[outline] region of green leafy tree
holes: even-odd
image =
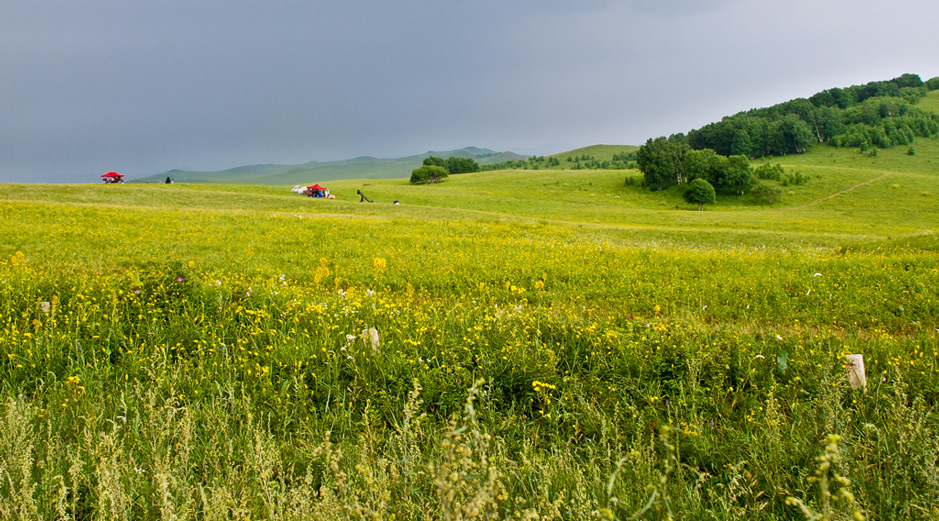
[[[753,187],[756,183],[749,160],[745,156],[739,155],[735,155],[727,158],[726,165],[719,183],[718,188],[722,193],[744,194],[748,190]]]
[[[844,109],[857,105],[858,100],[857,97],[857,92],[853,89],[844,89],[834,88],[829,91],[832,97],[832,100],[836,106]]]
[[[703,149],[699,150],[690,150],[684,156],[682,164],[686,178],[690,181],[696,179],[705,179],[712,183],[723,176],[723,171],[726,166],[726,158],[717,154],[714,150],[708,149]]]
[[[709,149],[688,151],[684,156],[683,167],[688,180],[699,179],[705,179],[721,193],[730,194],[741,194],[750,189],[756,182],[748,158],[742,155],[734,155],[726,158]]]
[[[447,168],[447,161],[440,157],[434,156],[429,156],[423,160],[423,166],[436,166],[444,168]]]
[[[906,73],[890,81],[896,84],[901,88],[916,87],[921,87],[924,83],[919,75],[908,73]]]
[[[815,121],[818,134],[819,142],[827,142],[833,137],[843,132],[844,127],[838,110],[828,107],[822,107],[817,110],[815,114]]]
[[[714,187],[704,179],[699,178],[691,181],[684,192],[683,197],[687,202],[698,205],[698,210],[703,212],[704,204],[713,204],[716,200],[716,196]]]
[[[750,155],[753,145],[749,134],[746,129],[741,128],[734,131],[733,137],[730,148],[731,154]]]
[[[786,153],[791,153],[802,154],[812,142],[813,136],[812,131],[807,123],[794,114],[789,114],[783,120],[780,126],[780,130],[785,146]]]
[[[450,174],[457,174],[478,172],[480,168],[478,163],[473,158],[463,158],[452,156],[447,159],[445,166]]]
[[[685,154],[692,149],[687,144],[669,140],[663,136],[647,140],[646,144],[640,147],[637,153],[637,163],[639,168],[644,174],[646,186],[657,191],[676,184],[681,184],[686,181],[683,170],[682,163]]]
[[[760,183],[752,189],[751,194],[758,200],[765,201],[771,204],[777,201],[781,200],[782,193],[782,189],[768,183]]]
[[[412,184],[431,184],[438,183],[448,176],[449,174],[446,168],[439,166],[430,165],[420,167],[412,171],[410,182]]]

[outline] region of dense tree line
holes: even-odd
[[[623,170],[635,167],[636,152],[622,152],[613,154],[612,159],[599,159],[589,154],[568,155],[564,161],[569,164],[569,168],[575,170],[587,169],[592,170],[606,169]],[[481,169],[485,171],[518,169],[535,170],[556,168],[562,165],[562,160],[555,156],[536,156],[518,160],[511,160],[482,166]]]
[[[864,85],[825,90],[810,97],[797,99],[769,107],[742,112],[690,132],[686,135],[678,134],[669,139],[688,144],[693,150],[710,149],[723,156],[742,155],[752,158],[804,153],[813,143],[830,143],[836,146],[863,147],[876,146],[881,148],[910,144],[915,136],[928,137],[939,133],[939,116],[915,107],[914,103],[931,90],[939,89],[939,77],[924,83],[916,74],[905,74],[888,81],[872,82]]]
[[[561,162],[555,157],[536,156],[538,155],[523,159],[515,160],[508,160],[483,166],[480,168],[484,171],[505,170],[519,170],[517,169],[533,170],[548,169],[560,166]]]
[[[574,164],[570,167],[575,170],[586,169],[609,169],[622,170],[635,167],[635,162],[637,158],[636,152],[622,152],[618,153],[614,153],[610,160],[601,160],[589,154],[584,154],[567,157],[567,162]]]
[[[429,156],[423,160],[422,166],[412,171],[410,182],[412,184],[431,184],[440,182],[451,174],[471,173],[480,171],[480,166],[473,158],[463,158],[452,156],[445,160],[436,156]]]
[[[452,156],[445,160],[443,158],[435,156],[429,156],[423,160],[423,166],[436,166],[446,169],[449,174],[471,173],[480,171],[480,166],[473,158],[464,158]]]
[[[894,146],[912,144],[916,136],[927,137],[939,134],[939,116],[919,108],[901,98],[878,98],[867,99],[862,103],[844,110],[841,115],[845,130],[831,140],[833,145],[845,147],[860,147],[863,151],[872,146],[887,148]]]

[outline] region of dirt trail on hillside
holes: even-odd
[[[857,184],[843,190],[808,203],[801,206],[804,207],[813,206],[821,203],[830,200],[854,190],[860,187],[880,180],[892,174],[892,172],[885,172],[879,176]]]

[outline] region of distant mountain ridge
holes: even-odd
[[[218,171],[195,171],[174,169],[163,173],[132,180],[130,182],[142,183],[163,182],[170,176],[175,182],[196,183],[223,183],[278,185],[291,185],[345,179],[381,179],[408,178],[412,170],[420,166],[426,157],[435,156],[446,158],[451,156],[474,159],[481,165],[511,160],[522,160],[528,157],[514,152],[497,152],[489,149],[474,147],[468,147],[457,150],[443,151],[428,151],[422,154],[398,158],[380,158],[365,156],[344,160],[321,162],[314,161],[294,165],[266,164],[246,165]]]

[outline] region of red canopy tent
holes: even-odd
[[[328,189],[317,184],[312,185],[306,187],[305,194],[311,197],[324,198],[328,197]]]
[[[110,183],[123,182],[122,178],[125,176],[116,172],[109,172],[100,176],[106,183]]]

